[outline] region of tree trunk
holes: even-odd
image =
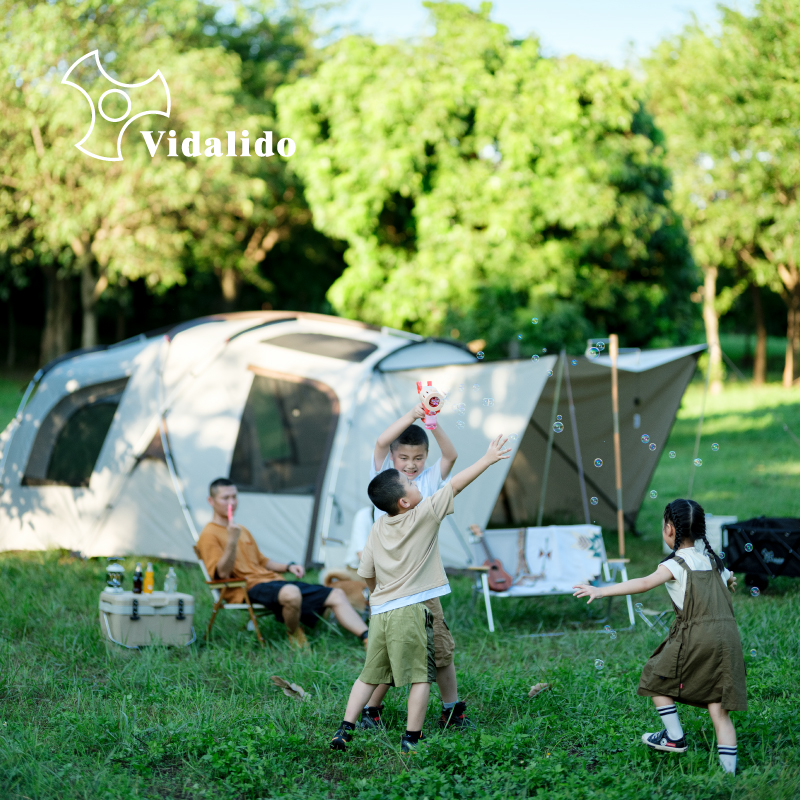
[[[116,341],[118,342],[122,341],[126,338],[125,334],[126,330],[126,322],[125,315],[122,309],[120,307],[117,312],[116,321]]]
[[[223,302],[223,310],[230,313],[236,309],[239,291],[240,281],[240,275],[234,268],[227,267],[221,269],[219,273]]]
[[[757,385],[763,385],[766,380],[767,354],[767,335],[762,300],[759,286],[752,282],[750,285],[753,302],[756,332],[756,343],[753,368],[753,382]]]
[[[719,318],[715,307],[716,291],[716,283],[718,272],[717,267],[704,267],[703,308],[703,316],[708,347],[710,384],[710,390],[712,394],[719,394],[722,390],[722,364],[721,349],[719,341]]]
[[[41,339],[40,365],[44,365],[51,360],[71,350],[72,311],[71,282],[69,278],[59,277],[57,268],[52,266],[43,267],[45,278],[45,298],[46,308],[45,321]]]
[[[800,285],[789,295],[787,322],[785,361],[782,384],[786,388],[791,388],[794,382],[798,358],[798,344],[800,344]]]
[[[96,346],[98,342],[97,320],[96,307],[98,297],[97,293],[98,281],[94,274],[92,267],[93,259],[85,257],[80,276],[80,291],[82,310],[82,334],[81,347],[88,348]]]
[[[8,340],[6,364],[7,368],[14,368],[16,360],[16,328],[12,302],[9,297],[8,306]]]

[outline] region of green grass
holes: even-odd
[[[263,651],[244,628],[245,614],[221,614],[212,641],[183,649],[152,648],[134,653],[106,648],[98,635],[97,596],[103,584],[103,560],[82,561],[53,552],[0,554],[0,796],[36,800],[131,798],[341,798],[346,800],[539,797],[544,798],[738,798],[795,798],[800,780],[800,740],[796,718],[800,648],[800,583],[779,578],[758,599],[740,592],[733,600],[747,656],[749,711],[733,714],[739,737],[739,776],[724,776],[717,765],[713,729],[706,711],[681,707],[681,717],[692,747],[685,757],[647,752],[638,740],[642,732],[656,730],[659,721],[648,702],[634,693],[640,669],[660,638],[639,625],[627,632],[623,602],[615,601],[610,622],[619,632],[616,641],[598,632],[600,609],[566,597],[495,602],[497,634],[488,634],[481,605],[473,606],[469,579],[456,576],[443,605],[456,639],[460,692],[479,728],[474,734],[431,735],[427,748],[409,759],[399,755],[406,691],[394,689],[387,698],[388,734],[358,734],[346,755],[329,752],[326,742],[341,719],[348,691],[363,662],[363,651],[354,638],[322,624],[311,636],[312,653],[298,656],[286,647],[284,630],[271,620],[262,625],[269,644]],[[721,396],[709,397],[693,496],[714,514],[798,516],[797,481],[800,471],[800,448],[782,428],[783,421],[800,436],[798,392],[729,385]],[[645,501],[638,521],[644,537],[628,539],[631,576],[647,574],[660,559],[660,520],[665,501],[686,494],[702,386],[691,385],[669,441],[664,444],[652,484],[660,497]],[[178,565],[179,587],[197,597],[196,626],[201,631],[210,615],[210,599],[197,568]],[[278,674],[302,685],[312,696],[305,704],[290,700],[273,687],[269,677]],[[551,681],[554,690],[529,701],[525,694],[537,681]],[[642,600],[650,607],[667,608],[666,594],[661,587]],[[426,728],[433,733],[439,697],[434,688]],[[536,631],[565,632],[560,638],[529,638]],[[158,583],[167,567],[156,561]],[[611,553],[615,535],[606,540]]]

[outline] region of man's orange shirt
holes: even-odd
[[[284,576],[266,568],[267,558],[260,551],[248,529],[241,525],[241,533],[237,545],[236,557],[230,579],[247,580],[247,590],[251,589],[258,584],[279,580],[284,580]],[[216,574],[217,564],[223,553],[228,540],[227,527],[211,522],[204,527],[197,544],[197,548],[212,580],[220,578]],[[243,603],[245,599],[243,589],[236,588],[224,590],[223,595],[226,601],[232,603]]]

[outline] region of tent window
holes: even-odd
[[[335,421],[335,411],[331,397],[326,392],[307,382],[298,382],[256,374],[245,406],[231,464],[230,478],[243,492],[284,493],[314,495],[324,466]]]
[[[354,362],[361,362],[377,349],[377,345],[359,340],[322,334],[302,333],[286,334],[265,340],[261,343],[268,344],[313,354]]]
[[[127,378],[80,389],[63,398],[49,413],[40,426],[28,461],[22,485],[45,485],[88,486],[91,476],[120,401],[127,382]]]

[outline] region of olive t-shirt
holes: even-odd
[[[416,597],[422,593],[449,586],[439,551],[438,536],[440,524],[446,515],[454,512],[454,496],[452,486],[448,483],[429,498],[425,498],[413,509],[402,514],[381,516],[373,526],[361,557],[358,573],[363,578],[376,578],[376,590],[370,594],[370,605],[373,611],[379,606],[386,606],[385,611],[418,602]]]
[[[279,580],[285,580],[283,576],[266,568],[267,558],[260,551],[248,529],[241,525],[241,532],[237,545],[236,555],[230,579],[246,580],[248,590],[259,584]],[[216,574],[216,566],[224,551],[228,538],[227,527],[211,522],[206,525],[201,533],[196,546],[212,580],[220,578]],[[245,599],[243,590],[239,588],[223,590],[223,596],[228,603],[243,603]]]

